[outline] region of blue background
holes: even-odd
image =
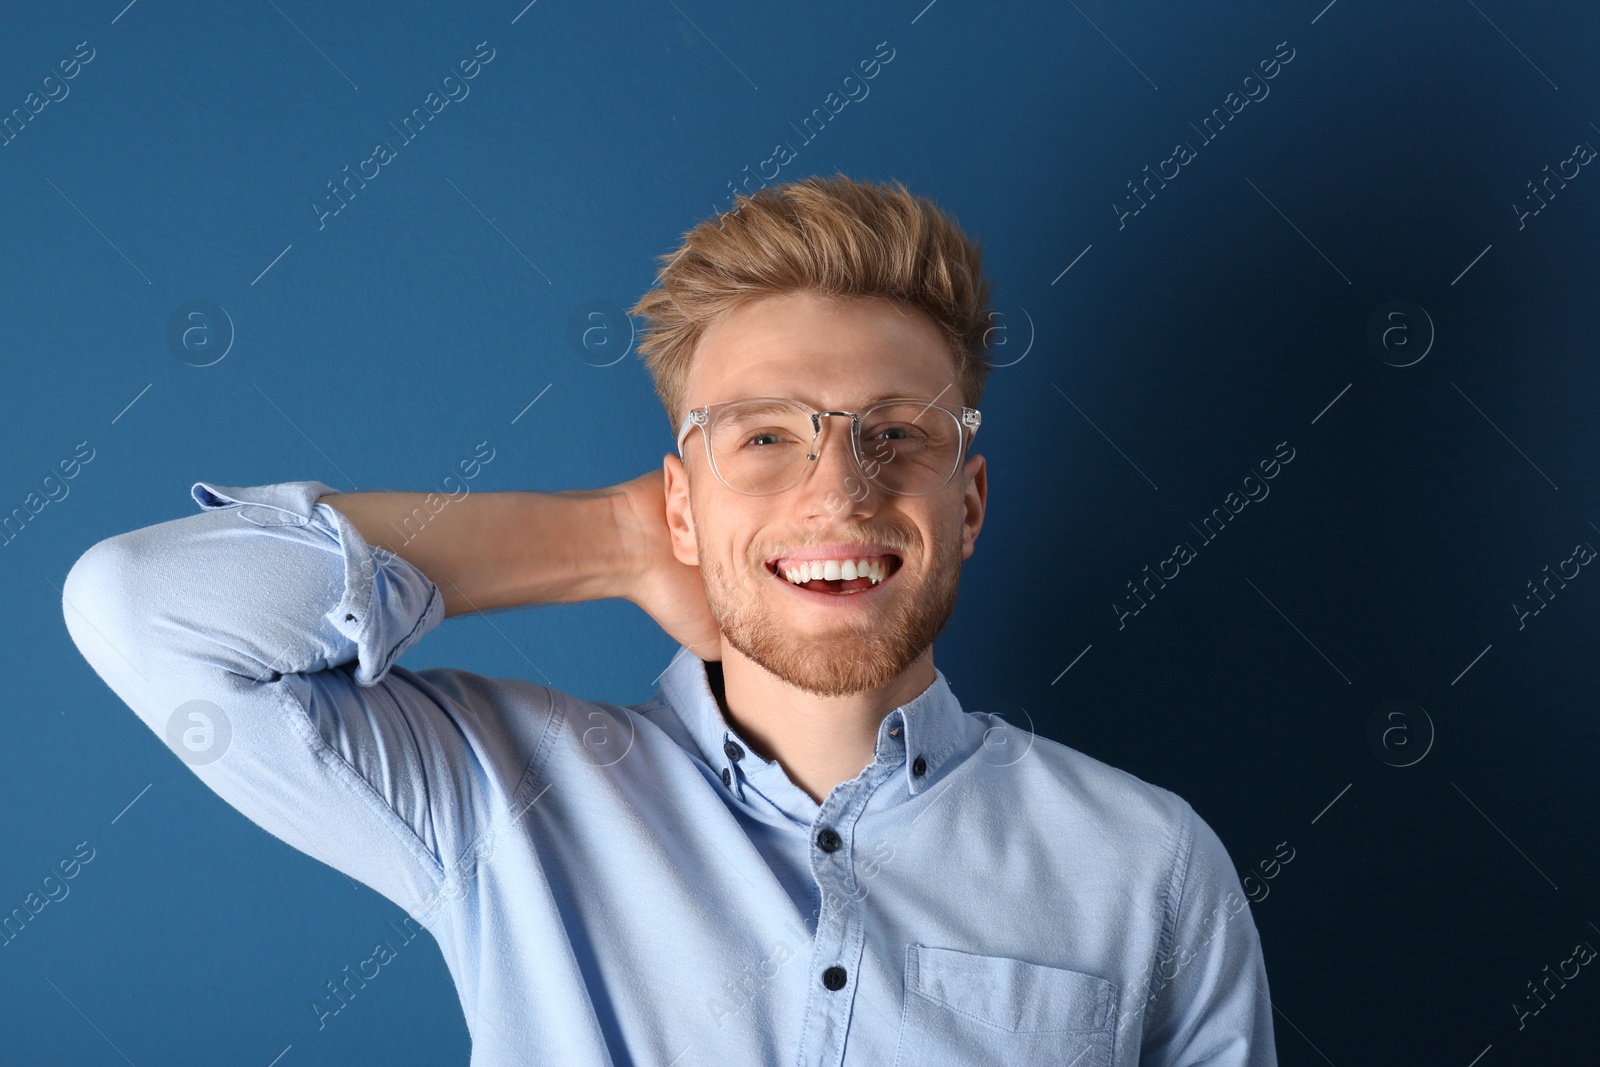
[[[758,6],[691,0],[636,4],[113,3],[34,5],[9,14],[0,49],[0,114],[19,107],[82,41],[94,57],[2,146],[0,515],[22,505],[83,441],[94,458],[0,547],[8,742],[0,751],[0,911],[12,909],[85,840],[95,857],[0,953],[1,1060],[82,1064],[466,1062],[468,1032],[437,947],[419,938],[320,1031],[311,1004],[342,968],[366,958],[401,911],[259,830],[202,788],[78,657],[62,624],[59,585],[74,559],[102,537],[195,512],[188,486],[318,479],[340,489],[434,489],[483,440],[496,450],[476,489],[565,489],[614,484],[659,464],[672,436],[634,352],[625,313],[680,236],[785,141],[798,153],[776,181],[818,173],[906,181],[982,240],[1000,311],[980,449],[990,460],[991,510],[937,660],[967,709],[997,712],[1181,794],[1218,830],[1257,901],[1283,1064],[1554,1063],[1592,1057],[1600,979],[1583,973],[1519,1029],[1514,1003],[1581,940],[1600,946],[1595,642],[1600,583],[1587,566],[1536,616],[1526,584],[1599,537],[1594,290],[1600,179],[1587,165],[1534,216],[1528,184],[1600,137],[1594,5],[1483,0],[981,5],[965,0]],[[533,678],[597,700],[642,701],[676,646],[639,610],[617,601],[452,619],[406,660]],[[485,40],[495,56],[410,144],[391,129]],[[1194,530],[1283,441],[1295,457],[1209,544]],[[1195,127],[1283,43],[1294,55],[1209,144]],[[397,153],[335,216],[327,186],[383,140]],[[1129,587],[1182,540],[1198,553],[1136,616]],[[1184,141],[1196,155],[1139,210],[1128,185]],[[795,129],[815,107],[867,87],[807,141]],[[844,83],[883,41],[894,55],[869,82]],[[200,328],[173,344],[174,318]]]

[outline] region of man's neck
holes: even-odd
[[[790,685],[724,643],[724,660],[707,663],[708,681],[726,719],[762,758],[776,761],[795,784],[820,804],[837,784],[855,778],[874,758],[877,731],[884,716],[923,693],[936,680],[931,647],[903,672],[881,688],[838,697],[821,697]]]

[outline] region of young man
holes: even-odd
[[[931,657],[985,515],[986,462],[971,452],[985,370],[978,357],[989,312],[978,247],[926,199],[837,176],[769,188],[692,229],[635,311],[651,323],[642,350],[679,438],[661,469],[605,491],[478,493],[447,501],[412,493],[338,493],[319,481],[192,489],[204,513],[112,537],[88,550],[67,576],[64,612],[75,642],[99,674],[216,793],[284,841],[364,882],[404,908],[438,940],[467,1014],[476,1065],[1059,1065],[1274,1065],[1271,1010],[1257,932],[1224,845],[1180,797],[960,704]],[[584,700],[526,680],[396,666],[398,656],[448,615],[608,596],[634,600],[682,644],[652,701],[626,707]]]

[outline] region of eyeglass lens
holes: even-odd
[[[798,483],[805,471],[814,433],[810,411],[796,402],[757,399],[729,405],[717,412],[707,430],[717,474],[736,491],[759,495],[782,491]],[[861,414],[859,464],[870,482],[891,493],[919,495],[935,491],[949,481],[959,461],[963,436],[961,423],[951,411],[922,402],[906,401],[881,404]],[[836,429],[848,438],[847,425]]]

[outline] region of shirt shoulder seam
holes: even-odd
[[[565,710],[556,699],[556,692],[548,687],[543,687],[547,702],[545,727],[536,745],[512,798],[514,804],[519,803],[537,780],[554,747],[555,737],[561,724],[565,721]]]
[[[1153,963],[1152,982],[1158,974],[1162,961],[1171,959],[1175,951],[1178,923],[1187,886],[1194,835],[1196,814],[1191,806],[1183,801],[1182,816],[1176,827],[1177,836],[1167,885],[1162,931]]]

